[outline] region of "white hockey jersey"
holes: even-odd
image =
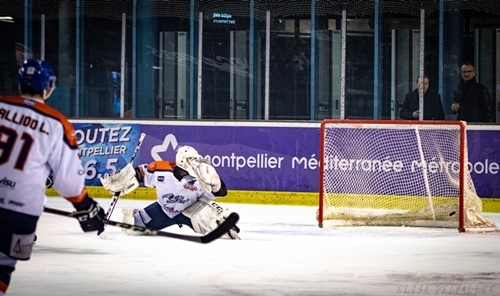
[[[40,216],[43,210],[45,195],[45,184],[47,177],[51,170],[54,178],[54,188],[69,201],[75,203],[79,202],[87,195],[84,185],[85,177],[79,154],[75,133],[72,125],[63,114],[47,105],[32,99],[20,97],[0,97],[0,208],[6,209],[34,216]]]
[[[198,180],[194,177],[187,175],[180,181],[174,176],[173,169],[176,163],[165,161],[156,161],[146,165],[140,165],[141,173],[144,173],[144,185],[147,187],[156,187],[157,201],[159,203],[166,215],[172,218],[197,201],[200,197],[204,196],[211,200],[215,198],[213,194],[204,190],[200,185]]]

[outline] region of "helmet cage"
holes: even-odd
[[[176,159],[176,165],[188,172],[190,176],[196,177],[195,168],[200,164],[202,157],[198,154],[197,150],[189,146],[182,146],[177,150]]]

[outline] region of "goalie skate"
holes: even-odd
[[[222,238],[231,239],[240,240],[242,240],[241,239],[238,234],[239,232],[239,228],[236,226],[232,228],[224,235],[220,237]],[[217,221],[218,225],[222,224],[223,221]]]

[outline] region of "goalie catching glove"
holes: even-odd
[[[188,172],[188,174],[192,176],[197,178],[200,184],[203,189],[209,192],[216,192],[220,190],[221,186],[221,181],[219,176],[214,167],[210,163],[209,158],[202,158],[197,151],[197,150],[192,147],[188,146],[183,146],[178,149],[176,156],[176,165]]]
[[[208,163],[202,161],[194,170],[199,181],[202,187],[209,192],[215,192],[219,191],[221,187],[221,183],[220,178],[214,167]]]
[[[131,163],[128,163],[123,169],[112,175],[106,176],[100,178],[102,185],[105,189],[110,190],[112,194],[118,193],[119,192],[121,196],[127,194],[139,187],[139,182],[136,176],[136,172]]]

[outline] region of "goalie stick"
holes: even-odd
[[[120,195],[120,192],[115,192],[111,200],[106,213],[106,219],[108,220],[110,219],[115,207]],[[145,133],[141,133],[138,143],[134,150],[133,154],[129,163],[133,163],[142,144],[143,140],[144,139],[146,135]]]
[[[228,232],[231,228],[235,226],[239,219],[239,215],[233,211],[216,229],[205,235],[201,236],[187,235],[153,230],[143,227],[125,223],[105,219],[105,223],[109,225],[127,229],[130,229],[134,231],[142,232],[143,234],[160,236],[194,242],[199,243],[209,243],[215,240],[223,235]],[[72,212],[62,211],[62,210],[45,207],[43,211],[52,214],[74,218]]]

